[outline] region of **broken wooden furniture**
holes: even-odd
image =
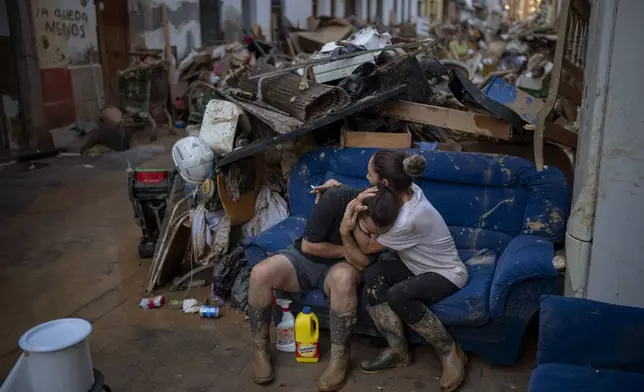
[[[641,349],[644,345],[644,336],[641,332],[644,328],[644,309],[617,305],[584,299],[548,295],[542,298],[539,319],[539,338],[537,360],[537,366],[532,373],[529,386],[529,392],[557,392],[580,391],[595,392],[618,391],[644,391],[644,353]]]
[[[540,170],[544,168],[543,157],[544,136],[548,128],[554,128],[548,122],[548,117],[553,109],[558,98],[563,97],[571,100],[577,105],[581,105],[581,91],[575,88],[566,78],[571,77],[577,84],[583,84],[584,71],[591,4],[586,0],[563,0],[559,19],[559,28],[553,68],[548,95],[544,104],[537,117],[533,141],[536,167]]]
[[[512,365],[517,361],[525,328],[538,309],[541,295],[554,293],[557,285],[557,273],[552,264],[553,242],[563,240],[570,204],[568,186],[563,173],[553,167],[538,173],[533,163],[517,157],[502,155],[411,150],[424,156],[427,161],[425,172],[417,181],[428,199],[440,212],[450,228],[460,255],[468,267],[469,281],[464,288],[431,308],[466,351],[473,351],[495,365]],[[362,188],[368,185],[366,177],[368,162],[376,149],[348,148],[320,148],[302,156],[291,172],[288,193],[290,216],[274,227],[265,231],[248,243],[245,250],[250,265],[255,265],[270,255],[290,245],[301,236],[316,198],[309,193],[312,186],[334,177],[347,185]],[[297,312],[304,306],[311,306],[320,319],[321,325],[328,327],[328,300],[320,289],[300,294],[279,293],[294,300],[292,309]],[[467,263],[481,249],[491,249],[499,260],[495,263]],[[357,326],[356,331],[371,332],[370,318],[366,317]],[[419,342],[417,335],[409,335],[412,340]]]
[[[384,104],[378,108],[383,116],[402,120],[454,130],[475,135],[481,135],[504,140],[509,140],[512,136],[512,128],[510,124],[491,115],[462,110],[458,110],[435,106],[403,101]]]

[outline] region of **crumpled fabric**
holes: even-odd
[[[255,216],[248,222],[242,226],[242,236],[244,240],[254,237],[278,223],[287,218],[289,213],[288,206],[286,202],[278,192],[272,191],[268,186],[263,185],[257,197],[255,205]]]
[[[233,285],[230,299],[232,303],[238,307],[245,312],[247,312],[249,307],[248,298],[249,283],[250,281],[251,267],[246,266],[239,272],[235,280]]]
[[[212,292],[213,296],[217,296],[225,300],[229,298],[236,278],[239,273],[247,264],[247,260],[244,256],[244,251],[242,247],[237,247],[228,254],[222,257],[215,268],[213,273]]]
[[[207,210],[203,204],[199,204],[192,212],[192,240],[194,255],[198,261],[206,249],[206,245],[210,248],[214,249],[219,248],[223,248],[223,254],[228,248],[228,243],[230,228],[230,224],[223,210],[219,210],[212,212]]]

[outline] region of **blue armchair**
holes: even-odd
[[[517,360],[525,327],[538,309],[540,295],[555,293],[557,278],[552,262],[554,241],[563,239],[569,208],[569,189],[564,175],[554,166],[538,173],[532,163],[521,158],[502,155],[408,150],[424,155],[428,163],[423,176],[416,180],[428,199],[443,216],[451,231],[460,254],[468,269],[469,281],[464,288],[431,308],[466,351],[476,352],[492,364],[513,365]],[[289,245],[301,235],[315,199],[310,193],[311,187],[332,178],[353,187],[367,187],[367,164],[375,149],[347,148],[321,148],[301,157],[292,170],[288,190],[291,216],[247,243],[245,252],[251,266]],[[304,294],[282,293],[278,295],[294,299],[293,308],[296,312],[304,305],[312,307],[325,327],[329,303],[323,292],[315,290]],[[468,263],[469,258],[482,249],[491,249],[499,259],[493,264]],[[364,316],[356,330],[364,332],[373,332],[371,320]],[[420,337],[410,332],[411,341],[423,342]]]
[[[627,392],[644,391],[644,309],[609,304],[590,300],[570,298],[549,295],[542,298],[540,311],[537,367],[533,372],[529,386],[529,392],[583,391],[588,392]]]

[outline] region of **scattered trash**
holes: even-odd
[[[196,313],[201,312],[201,307],[196,299],[184,299],[182,303],[182,309],[184,313],[190,313],[192,314]]]
[[[564,249],[563,249],[556,251],[552,261],[554,266],[557,271],[561,271],[565,270],[566,266],[566,254]]]
[[[165,302],[165,299],[163,295],[153,297],[149,298],[145,298],[141,300],[140,305],[141,308],[146,309],[157,308],[162,307]]]
[[[202,318],[219,318],[221,314],[221,312],[220,314],[221,308],[214,306],[201,306],[198,310],[199,313]]]

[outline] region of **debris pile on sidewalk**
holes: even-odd
[[[291,168],[299,156],[321,144],[345,147],[387,147],[476,152],[500,152],[506,147],[531,150],[534,126],[548,92],[550,77],[553,71],[557,29],[545,6],[530,20],[492,28],[484,22],[425,27],[399,25],[390,30],[394,35],[370,26],[358,29],[362,22],[330,18],[310,18],[306,31],[291,26],[283,29],[284,44],[265,44],[256,34],[242,42],[203,47],[178,64],[179,78],[192,84],[183,98],[187,103],[190,136],[178,141],[172,149],[178,172],[174,188],[181,197],[168,204],[145,289],[148,294],[173,281],[171,289],[183,288],[201,271],[213,269],[211,295],[220,302],[231,298],[242,309],[247,306],[248,268],[241,243],[289,216],[286,189]],[[555,131],[546,127],[546,139],[573,149],[577,145],[575,132],[563,133],[576,118],[577,107],[560,98],[550,118],[557,127]]]

